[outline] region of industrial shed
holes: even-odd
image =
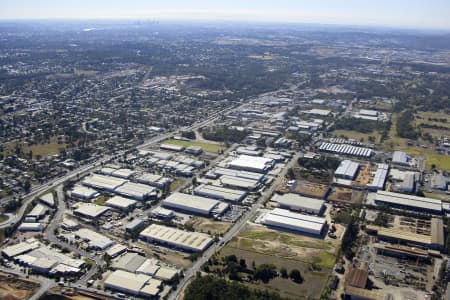
[[[148,185],[143,184],[139,183],[127,182],[115,189],[114,188],[114,192],[120,195],[142,201],[143,200],[150,198],[154,198],[158,195],[155,188]]]
[[[162,189],[167,186],[172,182],[172,179],[156,174],[146,173],[142,174],[136,178],[138,182],[146,184]]]
[[[190,213],[208,216],[212,213],[213,209],[219,204],[219,201],[203,197],[187,194],[177,192],[172,194],[162,201],[163,206],[183,211]]]
[[[262,185],[259,181],[251,179],[247,179],[233,176],[224,175],[222,176],[221,176],[219,180],[221,184],[225,187],[227,187],[244,190],[247,191],[253,191],[257,189]]]
[[[392,159],[392,163],[394,164],[408,166],[409,164],[409,159],[408,155],[404,152],[399,151],[395,151],[393,154]]]
[[[325,207],[324,205],[325,201],[317,199],[306,197],[291,193],[280,195],[275,194],[271,200],[278,203],[281,208],[284,208],[297,211],[309,213],[318,215],[322,214]]]
[[[355,162],[348,160],[343,160],[338,167],[335,172],[334,175],[336,178],[340,178],[349,180],[353,180],[355,179],[359,169],[359,164]]]
[[[76,204],[77,208],[73,211],[74,215],[91,220],[99,217],[108,211],[109,209],[110,208],[90,203],[80,203]]]
[[[389,168],[389,164],[378,164],[378,167],[373,179],[371,183],[367,184],[369,190],[374,191],[378,190],[382,190],[384,189],[388,173]]]
[[[172,247],[181,249],[187,251],[194,252],[203,251],[208,248],[213,241],[209,235],[203,233],[193,232],[189,232],[174,228],[155,224],[152,224],[140,233],[140,237],[144,240],[148,242],[155,242]]]
[[[233,169],[261,173],[266,173],[272,168],[274,164],[273,160],[268,158],[260,157],[245,155],[241,155],[228,163],[228,167]]]
[[[134,209],[136,205],[137,202],[133,200],[119,196],[114,196],[105,202],[105,205],[113,208],[126,211],[130,211]]]
[[[129,294],[135,295],[139,295],[141,290],[145,285],[152,277],[146,275],[140,274],[136,274],[120,270],[115,270],[112,274],[108,276],[104,283],[105,288],[120,291]]]
[[[284,209],[277,208],[267,213],[261,220],[261,223],[268,226],[273,226],[279,228],[302,232],[314,235],[321,235],[324,228],[326,224],[325,218],[316,217],[297,213],[294,213]]]
[[[124,183],[128,181],[120,178],[96,174],[93,175],[85,178],[82,182],[83,185],[94,188],[102,190],[110,191],[111,192],[118,188],[120,186],[124,184]]]
[[[38,199],[40,202],[50,207],[54,207],[55,206],[55,202],[53,193],[46,193],[46,194],[39,196]]]
[[[105,236],[89,229],[83,228],[82,228],[73,233],[75,236],[87,242],[89,246],[89,248],[97,250],[105,250],[112,246],[114,243],[112,240]]]
[[[203,196],[219,200],[222,200],[235,203],[241,202],[247,195],[246,191],[242,191],[211,185],[200,185],[199,187],[195,188],[194,192],[196,195]]]
[[[75,185],[70,192],[70,196],[76,198],[84,200],[89,200],[97,197],[101,195],[100,194],[97,190],[84,186],[80,185]]]
[[[221,176],[225,175],[238,178],[247,179],[253,180],[257,182],[262,182],[264,179],[264,175],[259,173],[244,171],[242,171],[230,169],[218,167],[211,171],[206,174],[205,177],[213,179],[217,179]]]
[[[375,203],[378,205],[384,205],[396,208],[405,209],[420,212],[441,215],[443,212],[442,201],[440,200],[429,198],[390,192],[382,191],[378,191],[375,198]]]

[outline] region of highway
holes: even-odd
[[[230,241],[245,225],[250,218],[250,217],[254,215],[258,209],[262,207],[265,202],[269,199],[278,185],[289,169],[293,167],[300,156],[298,152],[287,164],[283,169],[283,170],[277,177],[272,184],[256,202],[252,206],[250,210],[246,212],[244,216],[236,223],[232,227],[222,238],[219,243],[215,243],[203,253],[201,257],[195,261],[191,268],[185,271],[183,279],[179,283],[176,290],[173,291],[169,296],[168,300],[177,300],[181,292],[189,281],[201,268],[210,258]]]

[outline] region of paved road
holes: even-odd
[[[199,271],[202,265],[206,263],[209,259],[233,238],[245,225],[252,215],[254,215],[258,209],[262,207],[265,202],[269,199],[278,185],[289,169],[293,167],[301,154],[297,153],[287,164],[283,169],[283,170],[277,177],[272,184],[257,201],[245,214],[223,237],[218,243],[214,243],[211,247],[207,249],[199,259],[184,273],[184,277],[178,285],[176,290],[171,293],[168,300],[177,300],[181,292],[190,279]]]

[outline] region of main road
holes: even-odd
[[[240,218],[226,234],[220,239],[219,243],[215,243],[203,253],[201,257],[195,261],[193,265],[184,273],[184,277],[179,283],[176,290],[171,293],[168,300],[176,300],[185,286],[188,282],[212,256],[228,243],[245,225],[250,218],[250,217],[254,215],[258,209],[262,207],[265,202],[270,198],[274,191],[274,190],[285,176],[288,170],[293,167],[300,156],[299,152],[290,159],[290,160],[270,186],[256,202],[252,205],[251,209],[246,212],[244,216]]]

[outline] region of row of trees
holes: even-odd
[[[186,289],[184,299],[187,300],[232,300],[281,300],[282,298],[277,294],[272,292],[249,289],[249,288],[241,284],[235,282],[231,282],[212,276],[207,276],[201,277],[197,276],[189,285]]]

